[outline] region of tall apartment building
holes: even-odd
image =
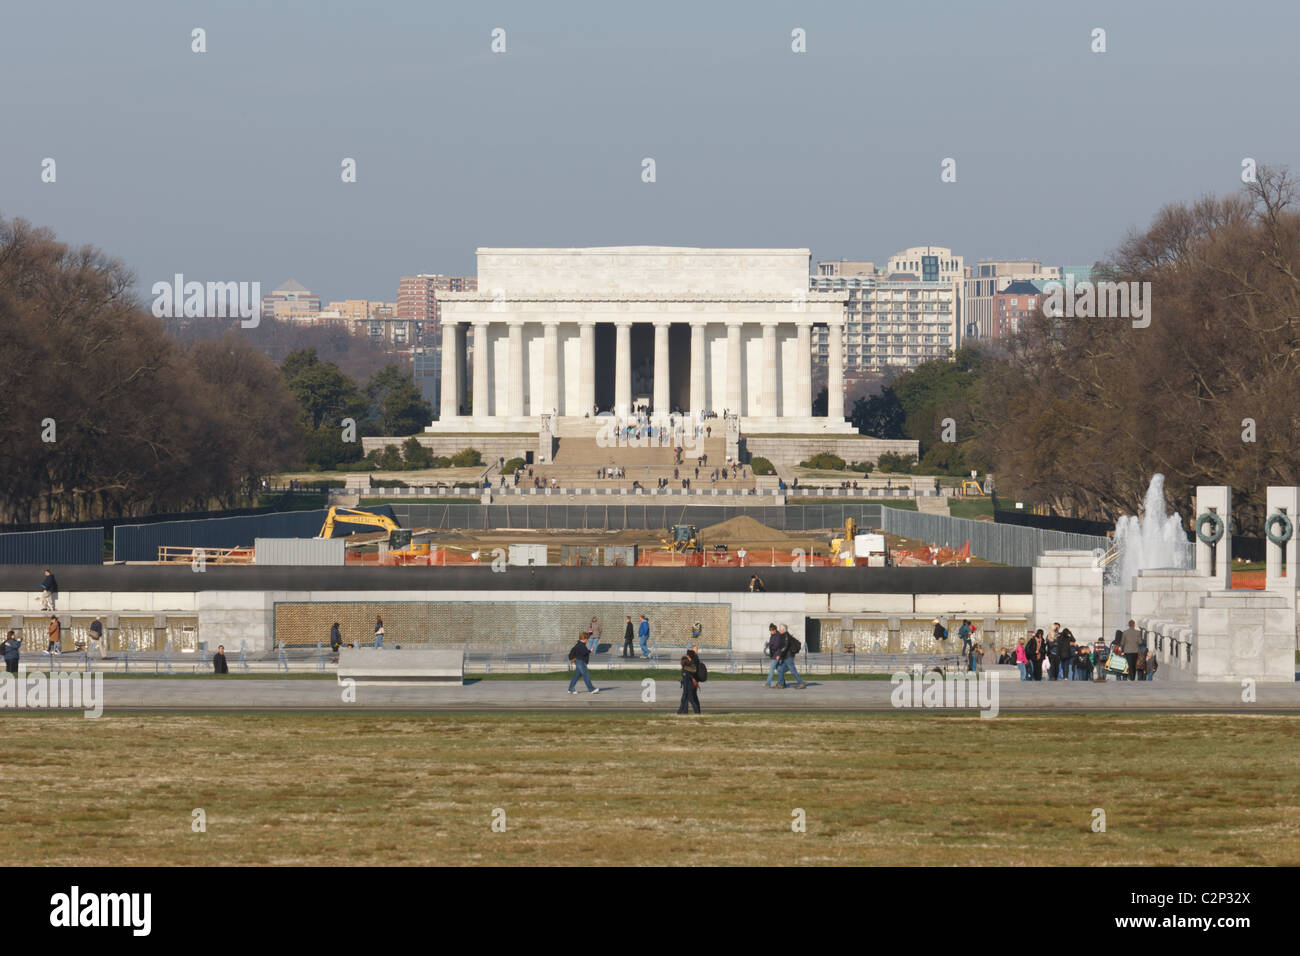
[[[997,337],[997,328],[994,298],[1012,283],[1021,281],[1032,282],[1059,280],[1061,276],[1061,267],[1045,266],[1035,260],[984,260],[966,269],[963,284],[963,310],[962,334],[964,338],[989,339]]]
[[[321,310],[320,298],[291,278],[262,300],[261,312],[262,318],[273,318],[281,320],[315,323]]]
[[[958,343],[962,258],[941,247],[926,246],[909,248],[887,259],[887,269],[879,270],[872,263],[859,260],[833,260],[818,262],[818,274],[810,279],[811,291],[847,291],[844,355],[845,374],[877,372],[890,368],[910,368],[927,361],[947,357]],[[825,362],[828,356],[828,337],[825,329],[815,329],[814,361]]]

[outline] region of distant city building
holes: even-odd
[[[395,314],[398,319],[412,320],[416,344],[427,343],[435,348],[440,347],[440,337],[437,333],[441,314],[438,292],[472,292],[478,290],[477,278],[472,276],[451,276],[439,274],[421,274],[413,276],[404,276],[400,278]]]
[[[994,326],[992,338],[1001,338],[1019,331],[1028,318],[1040,310],[1044,294],[1042,289],[1038,283],[1025,280],[1016,280],[1011,282],[1000,292],[994,294],[993,299]]]
[[[890,257],[885,271],[889,274],[911,274],[921,281],[929,282],[960,283],[964,275],[963,257],[954,255],[947,247],[922,246],[908,248]]]
[[[848,292],[843,340],[843,360],[846,373],[877,372],[890,368],[910,368],[927,361],[949,357],[958,342],[962,258],[943,247],[912,247],[890,257],[883,271],[865,260],[826,260],[818,263],[818,275],[811,277],[810,290],[817,292]],[[825,328],[815,328],[814,361],[825,364],[829,356],[828,334]]]
[[[840,259],[823,261],[818,263],[818,277],[879,275],[874,262],[868,261]]]
[[[329,302],[322,311],[338,314],[348,322],[360,322],[369,319],[374,310],[385,305],[385,303],[367,300],[346,300]]]
[[[1044,266],[1036,260],[985,260],[967,268],[964,277],[962,338],[989,339],[997,336],[994,297],[1014,282],[1023,281],[1035,282],[1061,279],[1061,267]]]
[[[441,356],[442,337],[440,332],[441,304],[439,292],[475,292],[478,288],[477,276],[451,276],[439,274],[421,274],[400,277],[397,300],[394,313],[395,325],[404,322],[409,323],[404,331],[413,347],[414,380],[422,395],[433,404],[436,418],[440,410]]]
[[[290,279],[267,296],[263,297],[261,313],[263,318],[273,318],[278,320],[314,323],[318,320],[321,309],[320,297],[313,294],[295,280]]]

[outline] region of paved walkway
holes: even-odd
[[[151,709],[174,710],[290,710],[605,711],[675,711],[681,692],[675,682],[657,681],[655,703],[644,703],[640,682],[614,679],[595,681],[602,693],[568,695],[566,679],[478,680],[463,686],[355,686],[356,703],[343,702],[343,688],[332,680],[252,680],[235,677],[178,680],[166,678],[104,680],[105,711]],[[999,711],[1054,711],[1283,712],[1300,713],[1300,684],[1258,684],[1255,702],[1243,702],[1240,684],[1196,684],[1172,681],[1087,683],[1065,682],[1034,684],[1005,679],[998,682]],[[703,709],[714,712],[821,711],[890,711],[893,687],[888,681],[835,680],[811,681],[805,689],[766,689],[759,679],[740,681],[709,681],[699,689]]]

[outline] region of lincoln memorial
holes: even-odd
[[[809,249],[711,249],[629,246],[619,247],[531,249],[487,248],[477,250],[478,292],[441,293],[441,418],[426,430],[433,435],[515,433],[550,427],[562,434],[566,424],[609,414],[620,420],[642,412],[655,424],[675,413],[699,421],[707,412],[737,417],[744,433],[854,434],[844,419],[842,337],[846,294],[809,292]],[[828,326],[828,415],[812,416],[812,331],[814,324]]]

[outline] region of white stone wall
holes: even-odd
[[[1192,657],[1192,668],[1197,680],[1238,680],[1249,678],[1264,681],[1295,682],[1294,640],[1294,616],[1283,596],[1256,591],[1212,591],[1202,598],[1194,616],[1195,636]]]
[[[751,592],[541,591],[519,595],[520,600],[551,602],[618,602],[630,604],[731,604],[732,648],[742,652],[760,652],[768,636],[767,623],[786,624],[801,641],[805,636],[805,616],[828,618],[850,616],[879,621],[898,614],[918,627],[935,616],[947,621],[969,618],[979,624],[986,616],[1019,619],[1029,613],[1030,595],[894,594],[835,594],[823,592]],[[234,653],[245,640],[249,652],[272,649],[276,602],[499,602],[510,599],[509,592],[493,591],[208,591],[186,592],[70,592],[57,610],[61,614],[118,614],[126,618],[157,614],[198,615],[198,638],[213,649],[220,643]],[[0,613],[39,615],[39,598],[32,592],[0,592]]]
[[[1062,628],[1069,628],[1080,641],[1094,640],[1104,632],[1102,575],[1091,552],[1078,551],[1046,551],[1033,570],[1033,609],[1030,629],[1042,629],[1049,634],[1054,622],[1059,622]]]

